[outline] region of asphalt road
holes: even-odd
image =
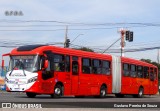
[[[141,107],[144,103],[146,105],[148,104],[153,105],[157,105],[157,107],[160,107],[160,96],[158,95],[146,96],[143,98],[134,98],[131,96],[127,96],[123,98],[117,98],[113,95],[108,95],[104,98],[87,97],[81,98],[76,98],[71,96],[69,97],[56,98],[52,98],[48,95],[39,95],[35,97],[37,98],[28,98],[25,93],[9,92],[0,92],[0,103],[13,103],[20,104],[18,103],[25,104],[42,104],[42,107],[45,108],[84,108],[111,108],[115,107],[115,109],[120,108],[121,108],[124,110],[126,110],[127,109],[123,107],[126,105],[130,105],[128,104],[135,105],[141,105]],[[159,110],[159,109],[155,107],[151,107],[148,109],[148,105],[145,110]],[[133,110],[139,108],[142,110],[145,109],[138,106],[134,106],[136,107],[132,107]],[[129,109],[129,106],[128,107]]]
[[[80,98],[76,98],[73,96],[68,96],[60,98],[51,98],[50,95],[38,95],[34,98],[28,98],[25,93],[19,92],[0,92],[0,102],[159,102],[160,104],[160,96],[158,95],[150,95],[152,96],[146,95],[142,98],[133,98],[133,97],[128,95],[123,98],[117,98],[113,95],[108,95],[104,98],[96,98],[91,96],[87,97]]]

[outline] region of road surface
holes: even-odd
[[[28,98],[25,93],[14,92],[0,92],[0,103],[12,103],[12,105],[15,104],[21,104],[26,105],[31,104],[36,105],[34,104],[40,105],[41,103],[41,106],[39,107],[45,108],[61,108],[65,109],[64,111],[68,108],[74,109],[73,108],[82,110],[80,109],[83,109],[89,111],[93,111],[93,108],[99,108],[96,110],[104,110],[108,109],[113,110],[117,110],[117,111],[122,109],[124,111],[128,111],[129,109],[136,110],[137,108],[141,110],[149,110],[147,111],[154,110],[158,110],[160,109],[156,107],[160,107],[160,96],[158,95],[150,96],[146,96],[143,98],[134,98],[131,96],[127,96],[123,98],[117,98],[113,95],[108,95],[104,98],[87,97],[81,98],[76,98],[72,96],[70,96],[59,98],[52,98],[48,95],[39,95],[35,97],[37,98]],[[143,104],[146,107],[144,108],[143,109]],[[1,108],[3,106],[1,105],[0,105]],[[12,106],[15,107],[16,109],[16,106]],[[3,110],[5,111],[4,108]],[[48,111],[47,109],[45,110]],[[70,109],[69,111],[71,111]],[[151,106],[148,106],[149,105]]]

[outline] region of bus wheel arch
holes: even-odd
[[[138,94],[132,96],[138,98],[142,98],[144,94],[144,87],[141,85],[138,90]]]
[[[100,96],[99,94],[100,98],[104,98],[106,96],[107,92],[107,85],[104,83],[103,83],[100,88]]]
[[[64,87],[63,83],[59,81],[59,83],[58,81],[54,87],[54,90],[52,95],[51,93],[51,97],[59,98],[63,96],[64,92]]]
[[[137,97],[140,98],[142,98],[144,94],[144,87],[141,85],[139,88]]]

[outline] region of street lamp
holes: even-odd
[[[70,44],[74,42],[79,36],[84,35],[85,34],[80,34],[72,40]]]

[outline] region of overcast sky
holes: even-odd
[[[112,25],[100,26],[97,25],[93,26],[88,26],[84,25],[80,26],[75,26],[69,25],[68,29],[68,36],[72,41],[75,37],[79,36],[73,43],[73,44],[85,46],[94,46],[105,49],[106,48],[120,37],[120,33],[118,31],[120,27],[125,28],[134,32],[134,42],[126,42],[126,48],[130,48],[134,47],[138,48],[144,46],[144,47],[155,46],[160,46],[160,36],[159,38],[160,26],[146,26],[148,27],[140,26],[131,26],[125,23],[147,23],[160,24],[160,0],[22,0],[0,0],[0,41],[6,40],[9,42],[21,42],[39,43],[60,42],[64,42],[65,29],[66,22],[69,23],[97,24],[112,23]],[[153,61],[157,61],[157,49],[152,51],[125,53],[125,56],[135,58],[137,59],[146,58],[152,59]],[[43,21],[54,21],[65,22],[65,23],[43,22],[25,22],[17,23],[7,22],[5,21],[15,20],[30,21],[34,20]],[[5,13],[7,11],[23,11],[23,16],[6,16]],[[0,47],[0,55],[9,52],[14,48],[4,48]],[[87,29],[90,28],[99,28],[101,29],[83,30],[71,30],[74,29]],[[45,26],[31,27],[35,25],[52,25],[52,27]],[[120,48],[120,41],[113,47],[116,48]],[[44,30],[42,31],[21,31],[23,30]],[[123,23],[125,24],[114,26],[115,23]],[[12,27],[15,26],[20,26],[27,26],[29,27]],[[17,31],[3,31],[5,30],[19,30]],[[45,30],[54,30],[52,31],[43,31]],[[56,30],[60,28],[62,30]],[[119,53],[115,55],[120,55]],[[10,27],[3,27],[8,26]]]

